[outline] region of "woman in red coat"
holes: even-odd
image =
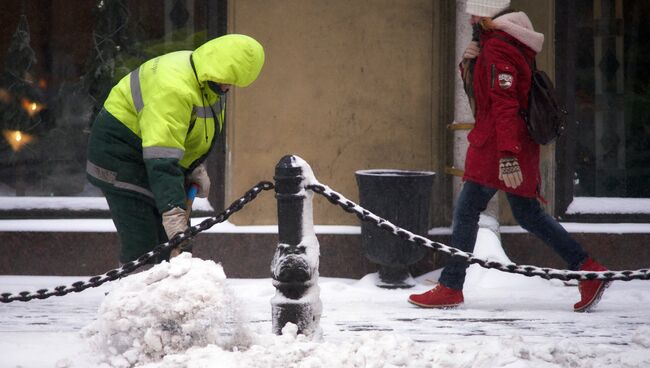
[[[468,135],[469,144],[465,163],[464,184],[455,207],[453,223],[452,246],[467,252],[472,252],[476,241],[480,213],[485,210],[490,200],[499,189],[505,191],[514,216],[521,226],[542,240],[564,259],[571,270],[603,271],[607,269],[594,261],[555,219],[545,213],[538,201],[540,182],[539,161],[541,148],[530,136],[519,111],[527,108],[531,79],[531,70],[529,66],[537,53],[541,51],[544,38],[543,34],[534,31],[531,22],[525,13],[508,10],[510,0],[468,0],[466,10],[471,16],[472,24],[480,28],[479,43],[472,41],[465,52],[461,70],[475,115],[475,126]],[[451,257],[443,271],[436,287],[422,294],[411,295],[407,301],[422,307],[437,308],[456,307],[464,302],[462,289],[468,264],[465,259]],[[596,304],[608,283],[597,280],[579,282],[581,300],[574,305],[574,310],[580,312],[589,310]],[[472,71],[467,69],[473,64],[467,61],[475,59]]]

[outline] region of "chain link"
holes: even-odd
[[[355,214],[362,221],[371,223],[399,237],[404,240],[448,254],[454,257],[462,258],[471,264],[477,264],[485,268],[490,268],[505,272],[520,274],[531,277],[538,276],[547,279],[557,279],[565,281],[572,280],[604,280],[611,281],[615,280],[628,281],[637,279],[642,280],[650,280],[650,270],[646,269],[634,270],[593,272],[589,271],[573,271],[539,267],[530,265],[504,264],[494,261],[478,258],[471,253],[460,250],[415,234],[407,230],[401,228],[361,207],[325,185],[319,184],[307,185],[307,188],[327,198],[331,203],[339,206],[347,212]]]
[[[111,270],[101,275],[94,276],[85,281],[77,281],[68,286],[59,286],[52,289],[54,290],[40,289],[35,292],[23,291],[15,295],[11,293],[4,293],[0,294],[0,302],[5,303],[9,303],[15,301],[20,301],[25,302],[36,299],[45,299],[54,296],[62,296],[74,292],[80,292],[86,289],[97,287],[107,282],[115,280],[125,276],[131,273],[161,253],[178,246],[181,246],[190,240],[199,233],[208,229],[217,224],[225,221],[233,214],[239,211],[246,205],[255,199],[260,192],[270,190],[274,188],[274,184],[267,181],[262,181],[253,187],[216,217],[209,218],[194,226],[188,227],[185,232],[177,235],[167,242],[156,246],[153,250],[141,256],[136,260],[125,263],[119,268]]]
[[[305,187],[323,196],[330,202],[341,207],[344,211],[354,214],[362,221],[371,223],[409,242],[464,259],[471,264],[477,264],[485,268],[496,269],[500,271],[519,274],[530,277],[537,276],[547,279],[572,280],[596,280],[615,281],[646,280],[650,279],[650,270],[647,269],[599,272],[562,270],[531,265],[503,264],[497,261],[488,260],[475,257],[472,253],[463,251],[429,239],[399,227],[367,210],[325,185],[321,184],[312,184]],[[255,199],[260,192],[274,189],[274,184],[264,180],[253,187],[216,217],[209,218],[194,226],[189,227],[184,233],[179,234],[167,242],[157,246],[151,251],[143,255],[136,260],[126,263],[119,268],[111,270],[101,275],[94,276],[86,281],[78,281],[68,286],[59,286],[52,289],[41,289],[34,292],[23,291],[15,295],[11,293],[0,293],[0,302],[5,303],[16,301],[28,301],[36,299],[44,299],[54,296],[61,296],[74,292],[79,292],[92,287],[97,287],[107,282],[121,278],[131,273],[161,253],[165,251],[183,244],[198,234],[217,224],[225,221],[233,214]]]

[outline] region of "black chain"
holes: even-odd
[[[485,268],[497,269],[504,272],[520,274],[531,277],[538,276],[546,279],[575,280],[583,280],[628,281],[637,279],[644,280],[650,279],[650,270],[646,269],[617,271],[604,271],[600,272],[559,270],[551,268],[545,268],[529,265],[505,264],[475,257],[472,253],[460,250],[415,234],[399,227],[367,210],[324,185],[320,184],[313,184],[305,187],[324,196],[333,204],[338,205],[347,212],[355,214],[360,220],[371,223],[405,240],[420,246],[431,248],[435,251],[441,251],[455,257],[464,258],[469,264],[477,264]],[[0,294],[0,302],[5,303],[16,301],[28,301],[36,299],[44,299],[54,296],[61,296],[74,292],[79,292],[92,287],[98,287],[106,282],[118,279],[131,273],[159,254],[182,244],[191,239],[199,233],[208,229],[217,224],[225,221],[233,214],[255,199],[260,192],[274,189],[273,183],[264,180],[253,187],[216,217],[209,218],[179,234],[167,242],[157,246],[151,251],[143,255],[136,260],[126,263],[119,268],[110,270],[104,274],[91,277],[86,281],[79,281],[67,286],[57,286],[53,290],[43,289],[32,292],[24,291],[17,294],[7,293]]]
[[[185,232],[177,235],[167,242],[156,246],[153,250],[141,256],[136,260],[125,263],[119,268],[111,270],[101,275],[94,276],[86,281],[77,281],[68,286],[60,286],[56,287],[52,290],[44,289],[37,290],[36,292],[22,291],[15,295],[11,293],[4,293],[0,294],[0,302],[5,303],[9,303],[15,301],[20,301],[25,302],[36,299],[44,299],[54,296],[62,296],[74,292],[80,292],[86,289],[97,287],[109,281],[115,280],[125,276],[131,273],[161,253],[170,249],[181,246],[199,233],[206,230],[219,223],[226,221],[231,215],[240,210],[247,204],[255,199],[260,192],[270,190],[274,188],[274,184],[267,181],[262,181],[253,187],[216,217],[209,218],[194,226],[188,227]]]
[[[636,279],[645,280],[650,279],[650,270],[646,269],[634,270],[592,272],[594,271],[573,271],[539,267],[530,265],[504,264],[494,261],[477,258],[471,253],[460,250],[415,234],[399,227],[367,210],[324,185],[320,184],[313,184],[305,187],[324,196],[333,204],[338,205],[347,212],[355,214],[360,220],[371,223],[405,240],[420,246],[429,247],[436,251],[441,251],[455,257],[466,259],[469,264],[477,264],[485,268],[490,268],[505,272],[520,274],[531,277],[538,276],[546,279],[575,280],[605,280],[610,281],[614,280],[627,281]]]

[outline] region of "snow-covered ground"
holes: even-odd
[[[440,271],[417,278],[418,285],[411,290],[389,290],[375,287],[376,275],[368,275],[360,280],[329,278],[319,278],[323,313],[320,321],[321,339],[308,339],[295,333],[295,326],[288,326],[282,336],[271,335],[271,299],[275,292],[270,279],[227,279],[219,265],[194,258],[182,257],[125,279],[77,294],[23,303],[0,304],[0,367],[121,367],[136,366],[152,368],[189,367],[513,367],[650,367],[650,285],[648,281],[614,282],[594,312],[585,314],[573,313],[572,306],[579,298],[577,288],[559,282],[502,273],[471,265],[465,287],[465,305],[455,310],[437,310],[417,308],[406,302],[408,294],[430,289]],[[0,276],[0,292],[15,292],[68,284],[80,278],[70,277]],[[480,230],[476,255],[503,260],[497,238],[489,230]]]

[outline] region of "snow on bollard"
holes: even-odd
[[[313,191],[304,189],[308,185],[317,182],[309,165],[298,156],[287,155],[280,160],[275,169],[275,186],[278,211],[278,228],[279,242],[271,264],[271,271],[276,294],[271,300],[272,310],[272,328],[274,333],[280,335],[284,326],[289,322],[296,325],[299,333],[306,335],[318,335],[320,331],[319,323],[322,307],[318,282],[319,243],[315,235],[313,220]]]

